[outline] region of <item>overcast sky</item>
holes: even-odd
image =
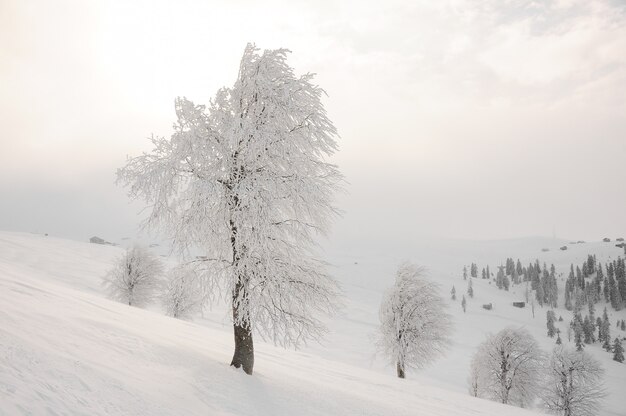
[[[148,134],[170,136],[176,95],[206,104],[218,88],[232,85],[247,41],[265,49],[284,47],[293,51],[289,60],[298,73],[317,72],[316,82],[327,91],[326,108],[340,132],[340,150],[335,159],[348,179],[348,194],[338,200],[346,215],[336,223],[331,239],[342,242],[365,241],[374,246],[406,236],[487,239],[542,235],[589,240],[626,235],[626,7],[625,1],[359,1],[347,2],[250,1],[63,1],[0,0],[0,229],[39,232],[80,239],[96,235],[115,241],[134,232],[141,206],[129,204],[125,191],[114,184],[116,168],[123,166],[126,157],[149,149]]]

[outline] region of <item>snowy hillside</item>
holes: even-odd
[[[42,414],[213,415],[469,415],[513,415],[532,414],[525,410],[468,396],[466,384],[471,356],[486,334],[514,324],[528,328],[547,352],[555,342],[545,335],[545,309],[537,308],[534,320],[529,309],[513,309],[510,302],[524,299],[520,288],[507,293],[480,279],[474,279],[475,296],[464,315],[459,303],[467,285],[462,276],[462,267],[476,261],[480,267],[489,264],[493,271],[508,257],[518,258],[525,264],[538,258],[541,262],[554,263],[558,273],[567,273],[570,263],[581,264],[588,254],[595,254],[602,263],[623,253],[611,243],[590,243],[571,246],[569,251],[559,251],[560,241],[533,239],[489,242],[434,242],[414,245],[391,256],[372,253],[348,253],[329,250],[330,259],[346,296],[345,307],[329,324],[330,331],[322,345],[314,344],[296,352],[279,348],[257,341],[256,375],[250,377],[228,366],[233,342],[226,309],[218,307],[191,323],[164,317],[156,306],[145,311],[110,301],[103,297],[99,279],[122,252],[120,248],[64,240],[40,235],[0,232],[0,415]],[[394,369],[376,355],[372,340],[378,321],[378,306],[384,290],[392,284],[397,263],[406,258],[429,267],[432,279],[439,282],[447,300],[453,283],[459,298],[449,306],[455,324],[453,345],[446,357],[419,373],[409,371],[407,380],[395,379]],[[597,344],[586,348],[601,361],[606,370],[607,399],[601,415],[624,415],[626,400],[620,393],[626,384],[626,365],[616,363]],[[556,310],[566,321],[557,323],[564,330],[572,313],[564,310]],[[482,310],[481,303],[494,303],[493,311]],[[612,324],[619,315],[611,311]],[[612,334],[626,335],[613,327]],[[626,318],[622,310],[618,319]]]

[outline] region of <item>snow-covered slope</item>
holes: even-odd
[[[323,345],[313,344],[296,353],[257,341],[256,373],[252,378],[228,366],[233,343],[226,312],[219,307],[193,323],[167,318],[156,310],[141,310],[104,299],[99,280],[121,249],[28,234],[0,232],[0,415],[42,414],[215,415],[405,415],[523,415],[529,411],[469,397],[465,386],[471,355],[486,333],[510,324],[525,325],[548,350],[554,342],[545,336],[545,310],[538,309],[535,320],[528,311],[507,307],[514,295],[500,291],[480,279],[475,281],[475,296],[464,315],[457,301],[450,309],[455,321],[455,342],[447,356],[421,373],[409,373],[407,380],[399,380],[381,358],[375,358],[371,339],[376,328],[378,305],[383,289],[391,284],[398,261],[409,258],[429,267],[433,278],[440,281],[446,293],[454,282],[459,298],[465,287],[461,273],[462,266],[472,261],[494,267],[508,256],[554,262],[559,272],[567,271],[570,261],[580,265],[587,253],[596,253],[601,261],[620,252],[603,243],[576,246],[568,252],[539,251],[548,242],[533,240],[485,243],[441,242],[414,246],[412,252],[400,253],[398,257],[338,254],[332,259],[346,295],[346,305],[339,316],[329,322],[330,331]],[[617,393],[626,383],[626,366],[613,362],[608,354],[594,346],[587,348],[600,358],[607,371],[608,397],[603,415],[622,415],[626,400]],[[492,301],[496,308],[488,313],[479,306]]]
[[[510,325],[527,328],[547,353],[555,346],[555,339],[547,337],[546,320],[547,308],[536,306],[534,319],[530,307],[519,309],[512,306],[512,301],[524,301],[524,285],[512,286],[510,292],[498,290],[494,283],[480,278],[480,269],[488,265],[495,276],[498,265],[504,265],[507,257],[518,259],[526,266],[537,259],[548,266],[555,264],[560,298],[556,316],[563,316],[563,322],[557,322],[556,326],[561,329],[564,343],[573,346],[567,339],[566,332],[572,313],[562,308],[564,283],[570,269],[570,264],[580,265],[593,253],[603,265],[624,255],[623,250],[615,246],[615,242],[589,242],[581,244],[569,244],[565,241],[539,237],[496,241],[432,241],[386,248],[387,255],[373,253],[359,256],[358,251],[342,253],[336,249],[333,261],[337,266],[336,272],[346,292],[348,303],[341,317],[330,322],[331,332],[324,346],[310,346],[311,350],[322,356],[387,373],[394,372],[380,357],[375,357],[371,339],[378,322],[378,308],[384,289],[393,285],[397,264],[407,259],[427,267],[431,278],[441,284],[442,295],[448,300],[454,323],[454,343],[447,355],[419,373],[408,373],[412,379],[462,393],[467,392],[467,380],[471,359],[478,346],[486,336]],[[587,351],[600,360],[606,371],[605,378],[607,394],[600,415],[626,415],[626,397],[623,392],[626,385],[626,364],[620,364],[612,360],[612,354],[606,352],[597,343],[586,347]],[[475,297],[471,300],[466,293],[468,282],[463,280],[463,265],[468,266],[473,262],[478,264],[479,278],[473,280]],[[615,328],[616,319],[626,319],[626,310],[616,312],[608,306],[612,338],[626,336],[626,332]],[[461,298],[464,293],[467,301],[467,313],[462,313]],[[454,284],[457,292],[457,301],[450,300],[450,290]],[[605,304],[596,304],[596,316],[601,315]],[[493,311],[484,310],[481,305],[492,302]],[[562,245],[568,245],[568,251],[558,250]]]

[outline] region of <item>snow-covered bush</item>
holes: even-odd
[[[536,341],[526,329],[508,327],[494,335],[490,335],[479,347],[473,358],[470,371],[469,384],[470,392],[478,397],[483,397],[506,404],[511,404],[524,407],[532,403],[536,396],[541,378],[541,370],[544,357]]]
[[[558,345],[552,352],[547,368],[541,398],[546,409],[556,414],[566,416],[588,416],[597,415],[600,405],[600,401],[605,395],[602,383],[604,371],[597,360],[584,351],[578,351]]]
[[[194,270],[182,267],[176,267],[168,272],[163,294],[161,298],[166,314],[175,318],[184,319],[188,318],[193,314],[201,310],[204,300],[203,292],[199,277]]]
[[[136,245],[126,251],[124,255],[116,261],[115,266],[104,276],[102,284],[110,298],[134,306],[144,306],[152,301],[160,286],[163,268],[160,260],[145,248]]]
[[[404,378],[407,368],[421,368],[432,361],[443,353],[450,343],[449,336],[451,328],[450,319],[445,310],[445,304],[439,293],[438,286],[424,277],[424,268],[407,263],[400,266],[397,272],[395,285],[385,294],[380,309],[380,320],[381,324],[378,345],[379,351],[395,364],[398,377]]]

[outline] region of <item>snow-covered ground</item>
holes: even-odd
[[[505,293],[482,279],[474,279],[474,294],[464,315],[459,302],[467,284],[462,278],[462,267],[475,261],[480,269],[488,264],[493,272],[510,256],[526,265],[538,258],[566,276],[570,263],[581,264],[588,254],[595,254],[603,265],[623,252],[611,243],[595,242],[570,246],[568,251],[557,250],[565,242],[538,238],[489,242],[435,241],[387,250],[392,254],[327,250],[345,294],[345,307],[329,324],[329,332],[322,344],[311,344],[299,351],[284,350],[256,340],[255,376],[250,377],[228,366],[233,342],[227,311],[219,306],[191,323],[162,316],[157,305],[146,311],[107,300],[102,293],[99,280],[122,249],[31,234],[0,232],[0,415],[122,414],[137,415],[508,415],[532,414],[525,410],[469,397],[466,384],[471,356],[486,334],[510,325],[525,326],[548,352],[555,342],[546,336],[545,309],[537,308],[534,320],[530,309],[512,308],[511,301],[524,299],[521,287]],[[447,299],[454,283],[458,299],[449,306],[455,325],[453,343],[446,357],[419,373],[410,371],[406,380],[396,379],[393,368],[376,355],[372,339],[378,323],[378,306],[384,290],[392,284],[398,262],[408,259],[428,267],[433,280],[438,281]],[[601,415],[623,415],[626,404],[623,388],[626,383],[626,364],[617,364],[597,344],[586,348],[604,364],[608,394]],[[626,334],[614,327],[615,319],[626,319],[626,312],[610,312],[612,336]],[[571,312],[556,310],[565,320],[558,324],[564,332]],[[493,311],[482,310],[482,303],[494,303]]]

